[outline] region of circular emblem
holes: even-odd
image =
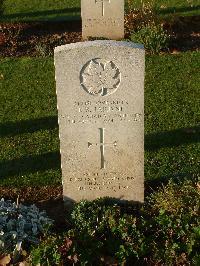
[[[83,67],[80,73],[80,79],[81,85],[84,90],[91,95],[96,96],[104,96],[109,95],[115,92],[118,88],[120,84],[121,80],[121,74],[118,68],[112,61],[108,61],[100,58],[96,58],[87,62]]]

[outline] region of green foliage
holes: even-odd
[[[138,31],[132,33],[130,38],[131,40],[132,41],[136,43],[142,43],[147,51],[152,54],[157,54],[161,51],[167,48],[169,38],[167,34],[160,25],[149,25],[141,27]]]
[[[97,263],[104,254],[111,257],[115,257],[119,263],[125,263],[128,257],[138,261],[144,251],[142,246],[143,238],[143,233],[139,231],[140,225],[137,225],[137,217],[123,213],[123,209],[116,205],[109,206],[107,200],[100,199],[92,202],[83,201],[76,205],[72,213],[72,221],[76,227],[70,231],[70,235],[74,240],[78,238],[79,244],[81,240],[83,244],[75,246],[77,254],[81,253],[80,260],[82,261],[85,251],[80,248],[83,247],[90,252],[84,262],[91,264]]]
[[[199,208],[200,204],[200,196],[199,185],[198,181],[184,180],[177,183],[171,181],[164,187],[155,192],[146,199],[146,203],[139,211],[135,207],[126,205],[122,206],[113,205],[108,199],[99,199],[92,202],[83,201],[75,205],[71,215],[71,219],[72,228],[61,237],[49,238],[42,243],[33,253],[35,263],[44,263],[41,265],[57,265],[58,261],[67,265],[75,264],[82,265],[107,265],[111,262],[120,265],[143,265],[144,263],[156,265],[158,262],[163,265],[190,265],[199,261],[200,229]]]
[[[36,247],[32,247],[31,254],[30,253],[31,259],[31,265],[35,266],[40,265],[45,266],[60,265],[61,259],[61,255],[59,251],[59,245],[61,244],[61,240],[59,244],[59,237],[56,237],[52,236],[47,238]]]
[[[115,248],[110,241],[114,241],[110,236],[111,231],[110,230],[111,225],[115,228],[115,222],[120,216],[120,209],[116,206],[106,206],[104,200],[99,199],[92,202],[82,201],[76,205],[71,215],[73,224],[75,225],[75,229],[70,231],[70,237],[73,239],[77,239],[77,233],[79,238],[78,240],[81,244],[76,246],[76,252],[79,254],[80,260],[85,263],[83,265],[93,264],[101,259],[102,248],[107,238],[107,245],[109,246],[109,250]]]
[[[78,229],[74,231],[75,235],[79,232],[92,236],[95,244],[95,239],[100,239],[106,251],[109,250],[110,256],[114,256],[121,263],[136,260],[142,262],[146,258],[150,257],[154,261],[161,261],[167,265],[177,264],[182,260],[191,261],[198,257],[198,247],[200,243],[199,233],[200,225],[199,213],[200,199],[200,194],[196,183],[191,181],[185,181],[177,184],[171,181],[168,185],[161,190],[155,193],[148,199],[146,204],[139,215],[122,214],[121,210],[118,206],[111,207],[101,206],[97,200],[91,203],[87,202],[82,202],[76,206],[73,212],[72,217]],[[90,213],[89,227],[85,226],[88,220],[88,213]],[[102,252],[102,248],[98,252]],[[81,224],[84,227],[81,229]]]
[[[87,231],[91,236],[97,233],[95,229],[96,228],[98,229],[98,233],[102,233],[107,226],[113,222],[114,222],[116,217],[119,217],[119,208],[116,206],[110,207],[106,207],[104,201],[104,200],[99,199],[101,200],[97,200],[93,201],[93,204],[87,201],[81,201],[74,209],[72,213],[72,218],[75,225],[78,231],[79,230],[85,232]]]
[[[182,259],[184,254],[185,259],[191,261],[198,256],[198,247],[200,243],[199,233],[200,225],[199,213],[200,199],[200,193],[198,183],[186,180],[187,181],[175,183],[171,181],[168,185],[147,199],[149,205],[146,209],[150,208],[155,217],[151,222],[151,230],[154,230],[154,241],[159,244],[151,246],[153,251],[155,260],[162,259],[165,263],[170,265],[174,263],[178,263]]]

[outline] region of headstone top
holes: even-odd
[[[81,5],[82,27],[82,35],[83,39],[87,39],[90,37],[103,37],[103,38],[119,40],[124,38],[124,0],[81,0]]]
[[[144,45],[142,44],[130,42],[123,41],[105,40],[94,40],[96,41],[79,42],[67,44],[68,45],[63,45],[56,47],[55,48],[54,52],[56,53],[60,52],[64,50],[69,50],[78,48],[85,48],[94,46],[95,47],[101,46],[124,47],[128,47],[138,49],[144,49]]]

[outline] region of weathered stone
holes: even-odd
[[[82,199],[92,200],[99,197],[103,197],[107,196],[123,200],[130,200],[143,203],[144,191],[143,183],[144,179],[144,123],[144,50],[142,45],[125,42],[109,41],[95,41],[90,42],[71,44],[58,47],[55,50],[55,57],[56,79],[61,155],[63,185],[64,193],[64,198],[73,201],[78,201]]]
[[[82,36],[84,40],[90,37],[103,37],[108,39],[119,40],[124,38],[124,0],[81,0],[81,5],[82,27]]]

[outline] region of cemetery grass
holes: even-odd
[[[51,57],[37,58],[23,57],[25,58],[2,58],[0,67],[0,175],[1,195],[6,195],[6,189],[10,189],[9,194],[12,198],[12,188],[23,190],[23,187],[61,187],[61,177],[57,115],[53,60]],[[200,52],[188,52],[175,55],[147,56],[146,61],[145,106],[145,170],[146,188],[155,187],[162,182],[166,182],[171,178],[197,177],[199,173],[198,160],[200,151],[199,138],[199,124],[198,86],[200,82],[199,72],[200,64]],[[51,197],[50,193],[47,188],[47,197]],[[38,197],[31,191],[32,197]],[[58,188],[58,193],[62,192]],[[22,193],[25,198],[26,194]],[[31,192],[25,189],[24,191]]]
[[[43,20],[41,21],[60,20],[68,20],[79,19],[80,15],[80,1],[74,0],[65,0],[61,1],[57,0],[48,0],[42,1],[38,0],[28,1],[19,0],[15,1],[9,0],[2,0],[1,12],[1,16],[0,21],[8,22],[31,21],[36,21]]]
[[[80,17],[80,1],[76,0],[51,1],[49,0],[42,1],[38,0],[27,1],[19,0],[14,1],[12,0],[0,0],[0,15],[1,13],[0,21],[9,22],[32,21],[70,20],[79,19]],[[160,0],[156,2],[156,8],[158,9],[158,13],[162,16],[171,14],[180,15],[200,15],[200,6],[198,0],[186,1],[188,0],[181,1],[177,0],[173,0],[167,1]],[[133,2],[133,8],[139,8],[141,5],[139,0]],[[150,2],[149,0],[144,0],[144,4]],[[128,8],[127,1],[126,2],[126,9]]]

